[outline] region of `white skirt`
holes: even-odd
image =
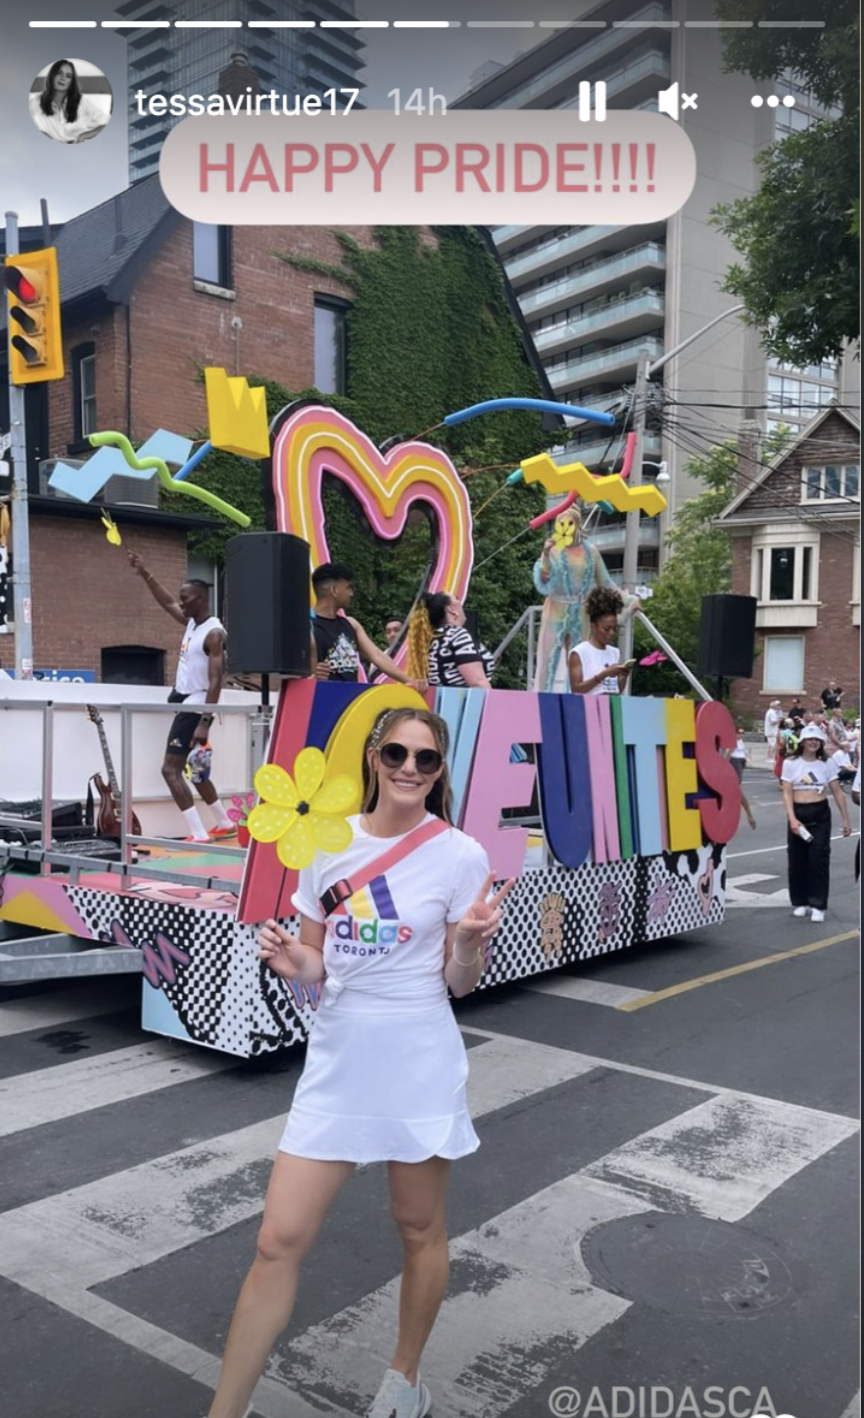
[[[278,1150],[314,1160],[345,1161],[364,1164],[380,1161],[421,1162],[435,1156],[454,1160],[476,1151],[480,1144],[468,1111],[466,1093],[469,1060],[448,999],[409,1002],[362,994],[349,988],[335,998],[326,987],[309,1040],[306,1062]]]

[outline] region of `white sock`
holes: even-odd
[[[216,819],[216,825],[220,827],[226,827],[230,828],[233,824],[220,800],[208,805]]]
[[[208,834],[197,808],[194,805],[187,809],[183,810],[183,815],[189,828],[189,834],[193,837],[200,840],[208,840]]]

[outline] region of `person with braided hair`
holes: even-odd
[[[271,919],[260,932],[260,959],[286,982],[323,989],[305,1063],[272,1171],[256,1256],[237,1303],[210,1418],[242,1418],[273,1345],[292,1314],[302,1264],[338,1194],[357,1165],[387,1162],[391,1210],[404,1247],[397,1345],[366,1418],[425,1418],[432,1405],[418,1368],[446,1290],[449,1262],[444,1206],[452,1161],[473,1153],[479,1145],[466,1099],[468,1056],[447,995],[466,997],[479,983],[512,879],[490,895],[495,878],[482,845],[453,826],[447,761],[449,738],[445,720],[425,709],[399,708],[380,712],[362,750],[363,812],[350,820],[354,839],[341,854],[321,853],[300,875],[293,903],[300,915],[299,936]]]
[[[579,643],[569,654],[569,675],[571,693],[596,695],[620,693],[630,673],[633,661],[623,666],[620,662],[620,651],[614,643],[617,636],[619,619],[624,608],[624,597],[613,587],[597,587],[587,595],[585,606],[591,629],[589,638]]]
[[[465,615],[461,604],[445,592],[425,594],[410,616],[408,631],[409,674],[434,686],[490,688],[489,674],[494,663],[491,654],[481,645],[477,645],[465,626]]]

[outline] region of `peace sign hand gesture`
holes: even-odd
[[[490,872],[485,881],[477,897],[457,926],[456,941],[461,950],[479,952],[488,940],[497,933],[503,916],[501,905],[515,884],[515,879],[509,879],[488,901],[486,898],[496,878],[494,872]]]

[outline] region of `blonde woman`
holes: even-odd
[[[398,709],[380,714],[363,751],[363,812],[352,820],[353,844],[339,856],[321,855],[301,876],[294,902],[301,916],[299,940],[270,920],[260,934],[260,957],[283,978],[307,984],[326,982],[305,1064],[272,1173],[255,1259],[238,1300],[210,1418],[241,1418],[273,1345],[291,1317],[303,1259],[323,1226],[329,1207],[357,1164],[386,1161],[392,1214],[402,1240],[403,1261],[397,1346],[367,1418],[425,1418],[431,1407],[431,1395],[419,1375],[420,1360],[444,1295],[449,1274],[444,1209],[451,1162],[480,1146],[466,1104],[467,1055],[446,992],[460,998],[474,990],[484,969],[484,950],[499,926],[510,881],[487,901],[494,877],[482,846],[451,825],[446,723],[426,710]]]

